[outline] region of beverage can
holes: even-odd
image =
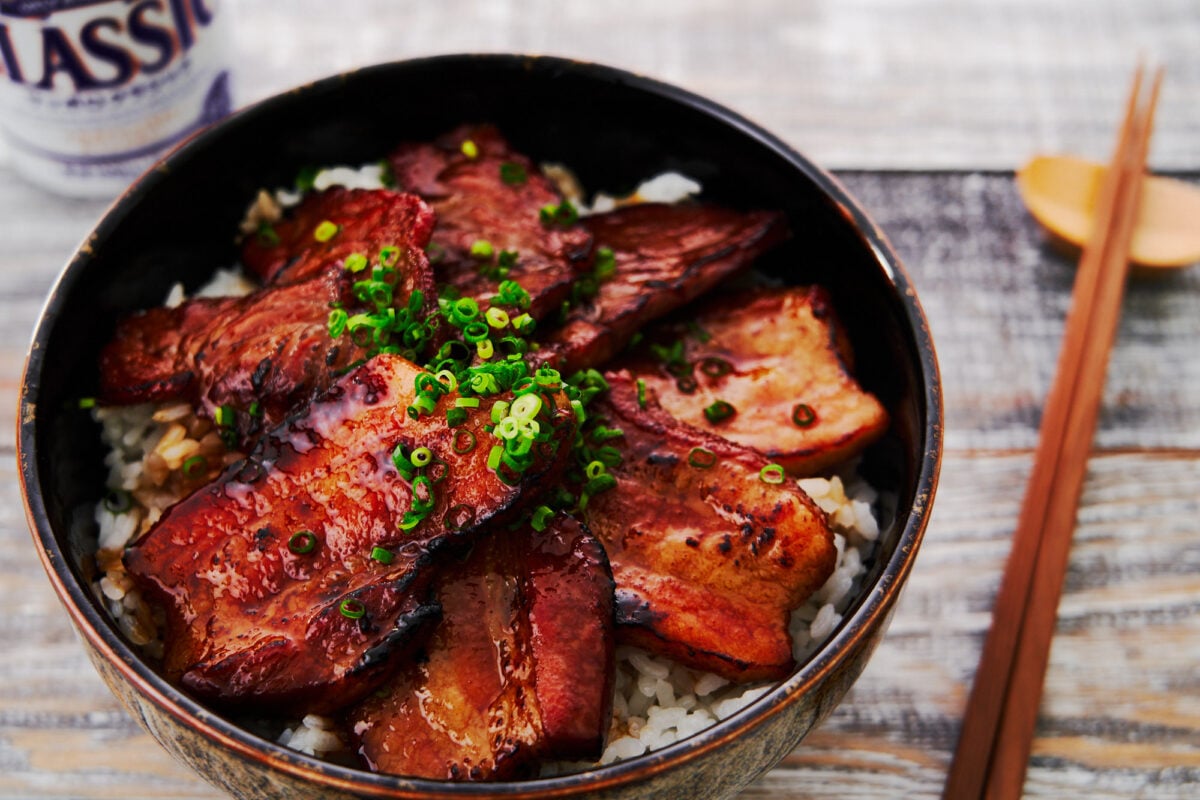
[[[114,197],[153,164],[169,148],[232,111],[228,15],[219,0],[0,0],[0,128],[7,139],[14,169],[27,179],[57,193],[80,197]]]

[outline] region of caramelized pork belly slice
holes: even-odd
[[[158,308],[132,315],[119,322],[113,338],[102,351],[100,401],[111,405],[186,399],[211,418],[222,405],[234,409],[239,433],[246,436],[278,423],[318,392],[328,387],[345,368],[368,353],[347,335],[332,339],[329,330],[330,309],[336,305],[352,316],[375,308],[355,290],[355,283],[370,277],[378,259],[378,247],[363,270],[354,273],[343,268],[343,258],[317,248],[327,260],[321,268],[275,274],[275,283],[240,298],[195,298],[173,308]],[[383,239],[398,247],[394,270],[391,307],[407,311],[413,291],[421,290],[423,302],[417,305],[419,313],[427,316],[434,307],[432,274],[423,250],[429,236],[428,209],[414,196],[389,193],[368,193],[377,204],[390,204],[407,210],[394,216],[411,222],[411,228],[387,227]],[[324,214],[335,199],[352,205],[355,194],[331,190],[315,198]]]
[[[679,420],[757,450],[795,475],[813,475],[857,454],[887,432],[888,414],[880,402],[858,384],[849,370],[851,348],[834,314],[828,293],[820,287],[759,288],[711,298],[681,321],[661,325],[647,335],[648,344],[620,362],[654,391],[662,407]],[[705,409],[722,400],[734,408],[734,415],[713,423],[706,417]]]
[[[235,409],[240,433],[247,434],[275,425],[319,391],[328,387],[342,370],[366,353],[346,338],[335,341],[329,336],[328,321],[331,303],[353,303],[352,278],[337,267],[306,282],[264,289],[239,298],[196,298],[173,308],[158,308],[130,316],[119,323],[114,337],[101,352],[99,401],[108,405],[186,399],[211,419],[222,405]]]
[[[416,195],[383,189],[373,190],[333,187],[323,191],[310,193],[280,221],[245,240],[242,249],[242,260],[247,269],[267,284],[279,285],[307,280],[334,264],[341,265],[353,253],[363,254],[374,266],[383,248],[397,248],[395,267],[401,279],[396,288],[397,294],[407,297],[419,288],[431,302],[435,296],[433,280],[424,252],[434,225],[434,215],[430,207]],[[359,274],[359,278],[371,277],[369,268]]]
[[[372,770],[408,776],[452,780],[504,780],[531,774],[539,759],[598,759],[610,721],[613,677],[613,583],[603,548],[580,524],[560,515],[540,533],[527,527],[496,531],[478,538],[467,560],[442,572],[437,596],[444,615],[421,655],[395,679],[348,713],[348,722],[359,752]]]
[[[600,284],[595,298],[571,310],[561,326],[540,335],[544,356],[569,374],[578,369],[600,365],[618,353],[644,324],[676,309],[713,287],[719,281],[748,267],[760,255],[787,235],[782,215],[771,212],[741,212],[705,205],[647,203],[585,218],[584,225],[593,233],[597,247],[607,247],[614,251],[615,274]]]
[[[708,670],[735,681],[783,677],[794,666],[788,627],[789,613],[825,582],[835,566],[836,550],[823,512],[792,482],[766,483],[759,472],[769,462],[754,451],[678,422],[657,405],[649,391],[641,408],[634,380],[626,373],[609,373],[610,391],[606,398],[597,398],[588,410],[624,434],[607,442],[621,452],[622,462],[608,469],[617,485],[590,498],[583,519],[606,548],[616,581],[618,640],[643,647],[694,668]]]
[[[202,697],[243,707],[283,707],[290,712],[327,711],[345,706],[374,689],[408,651],[419,628],[438,613],[426,590],[434,561],[445,548],[466,544],[481,527],[506,524],[562,468],[576,425],[566,397],[551,394],[557,412],[543,407],[540,425],[554,434],[536,447],[534,459],[523,479],[501,478],[487,467],[490,417],[486,404],[460,427],[448,428],[445,412],[455,398],[444,394],[431,414],[412,419],[405,410],[413,403],[419,368],[397,356],[382,354],[343,377],[303,412],[262,437],[250,456],[169,510],[156,526],[125,554],[126,569],[167,613],[164,665],[166,675]],[[404,478],[392,460],[396,445],[430,450],[431,463]],[[398,527],[418,501],[433,505],[411,531]],[[376,546],[392,553],[381,559]]]
[[[437,281],[455,287],[462,295],[486,302],[496,294],[503,250],[517,254],[503,278],[517,281],[531,296],[530,314],[537,320],[558,309],[569,294],[572,281],[591,261],[591,235],[579,224],[542,223],[540,216],[542,207],[562,204],[562,195],[527,157],[513,150],[495,127],[486,125],[468,125],[455,129],[431,143],[404,143],[388,157],[397,186],[421,196],[434,207],[437,219],[431,250]],[[472,246],[481,241],[490,245],[491,255],[472,255]],[[474,155],[464,154],[464,141],[474,144]]]

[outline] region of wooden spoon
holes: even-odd
[[[1079,247],[1088,240],[1096,208],[1097,198],[1106,166],[1070,156],[1036,156],[1017,172],[1018,189],[1026,206],[1034,218],[1056,235]],[[1130,253],[1131,260],[1138,265],[1155,268],[1177,268],[1200,262],[1200,188],[1182,181],[1145,175]]]

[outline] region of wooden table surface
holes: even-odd
[[[820,729],[743,795],[748,798],[934,798],[940,794],[1017,514],[1069,299],[1074,260],[1051,249],[1016,197],[1011,171],[1035,151],[1069,151],[1101,160],[1108,154],[1128,75],[1139,53],[1162,60],[1169,70],[1150,160],[1154,169],[1200,178],[1200,4],[1195,0],[796,0],[588,2],[493,0],[415,3],[246,0],[221,10],[237,14],[236,88],[243,103],[331,72],[373,62],[443,52],[516,50],[567,55],[622,66],[685,86],[744,112],[841,176],[890,236],[908,267],[931,321],[945,378],[946,448],[940,489],[924,545],[888,635],[846,700]],[[1200,798],[1200,270],[1194,268],[1158,280],[1131,283],[1113,356],[1063,597],[1026,789],[1028,798]],[[0,409],[0,447],[9,454],[0,468],[0,798],[213,798],[219,795],[159,749],[110,696],[87,661],[33,553],[14,471],[14,410],[25,349],[40,306],[60,266],[105,208],[103,203],[61,200],[17,180],[0,151]]]

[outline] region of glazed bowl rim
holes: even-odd
[[[942,407],[939,371],[929,328],[909,278],[888,240],[836,179],[769,132],[734,111],[685,89],[614,67],[559,57],[497,54],[450,54],[388,62],[339,73],[262,99],[201,132],[163,159],[114,201],[60,273],[39,316],[22,379],[18,421],[18,455],[22,495],[39,556],[61,601],[88,642],[143,696],[178,723],[239,756],[322,786],[386,797],[499,795],[553,797],[620,787],[687,764],[784,711],[830,674],[875,629],[884,623],[909,572],[926,526],[941,467]],[[545,778],[483,784],[461,784],[377,774],[325,762],[264,739],[211,712],[167,682],[142,661],[95,606],[86,587],[75,578],[66,552],[49,524],[36,457],[37,406],[44,352],[65,300],[88,265],[93,244],[106,238],[157,184],[170,179],[173,169],[228,132],[312,95],[321,95],[361,76],[468,62],[574,72],[592,80],[613,84],[700,112],[774,152],[815,184],[849,220],[894,288],[918,351],[925,418],[920,442],[924,445],[913,504],[891,555],[873,586],[820,649],[787,678],[736,713],[691,736],[650,753],[584,771]]]

